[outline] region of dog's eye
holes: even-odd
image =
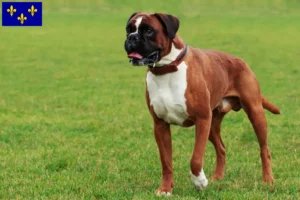
[[[147,29],[145,32],[146,35],[152,35],[153,31],[152,29]]]

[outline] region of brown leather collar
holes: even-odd
[[[154,67],[149,65],[148,67],[151,72],[155,75],[163,75],[169,73],[175,72],[178,71],[178,67],[177,66],[181,63],[183,59],[186,55],[188,51],[188,47],[186,44],[184,49],[174,61],[167,65],[162,66],[158,67]]]

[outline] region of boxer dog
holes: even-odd
[[[225,115],[231,110],[238,111],[243,108],[251,122],[259,142],[262,167],[263,182],[274,182],[271,166],[270,153],[267,143],[267,124],[264,109],[276,114],[280,113],[279,109],[269,101],[261,94],[258,82],[254,74],[244,61],[232,55],[218,51],[210,50],[203,50],[186,45],[177,34],[179,27],[179,19],[171,15],[160,13],[151,14],[138,12],[132,15],[129,19],[126,26],[127,36],[125,43],[125,49],[133,66],[148,66],[146,78],[146,102],[153,119],[155,137],[159,150],[162,167],[162,183],[155,193],[159,194],[170,195],[173,188],[172,147],[170,125],[179,125],[185,127],[196,126],[194,151],[190,163],[190,170],[191,180],[198,189],[202,190],[209,184],[203,169],[203,162],[207,141],[210,140],[214,146],[216,153],[216,167],[211,180],[223,179],[225,164],[225,146],[220,135],[221,123]]]

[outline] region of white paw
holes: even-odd
[[[171,193],[169,192],[157,191],[156,194],[158,196],[171,196]]]
[[[203,170],[201,170],[201,173],[200,171],[199,176],[196,176],[191,173],[193,172],[190,172],[191,178],[191,179],[193,183],[197,189],[202,190],[208,185],[208,181],[205,175]]]

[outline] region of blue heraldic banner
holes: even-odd
[[[42,2],[2,2],[2,26],[42,26]]]

